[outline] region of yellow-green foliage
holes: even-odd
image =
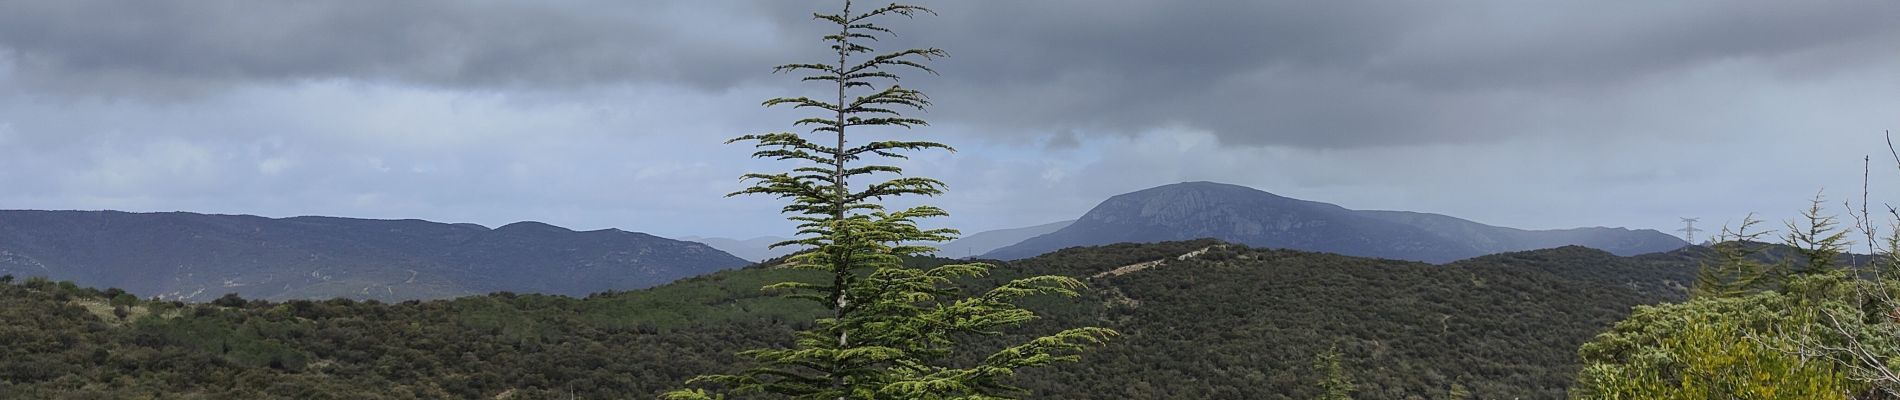
[[[1822,212],[1823,199],[1817,196],[1799,220],[1789,222],[1785,241],[1795,262],[1770,265],[1757,261],[1748,239],[1755,237],[1744,232],[1756,221],[1746,218],[1739,233],[1723,232],[1733,242],[1716,245],[1717,259],[1702,265],[1692,302],[1639,308],[1631,317],[1580,348],[1585,364],[1573,397],[1597,399],[1808,399],[1889,398],[1900,393],[1891,370],[1899,359],[1893,285],[1877,271],[1892,271],[1896,260],[1891,253],[1862,266],[1847,261],[1847,230],[1839,229],[1837,219]],[[1889,245],[1900,246],[1900,235],[1888,240]],[[1872,241],[1872,229],[1857,225]]]
[[[1865,386],[1851,380],[1832,359],[1803,355],[1797,334],[1813,321],[1807,313],[1790,307],[1794,300],[1772,291],[1739,298],[1702,298],[1687,303],[1639,307],[1631,317],[1582,347],[1581,355],[1586,363],[1572,397],[1587,399],[1846,399]]]
[[[1316,358],[1314,368],[1323,372],[1327,375],[1319,383],[1321,395],[1319,400],[1352,400],[1351,394],[1356,390],[1356,385],[1341,364],[1341,356],[1336,346],[1323,353]]]

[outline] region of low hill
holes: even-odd
[[[707,273],[746,265],[750,262],[700,244],[611,229],[580,232],[536,222],[522,222],[491,229],[475,224],[448,224],[417,220],[375,220],[323,217],[269,218],[239,215],[57,211],[0,211],[0,275],[45,276],[89,286],[122,288],[138,295],[201,302],[229,293],[264,299],[320,299],[343,297],[391,301],[455,297],[503,291],[581,296],[594,292],[643,288]]]
[[[1496,227],[1443,215],[1411,212],[1350,210],[1333,204],[1289,198],[1243,186],[1206,182],[1189,182],[1162,186],[1111,197],[1065,228],[987,253],[980,258],[1021,259],[1069,247],[1129,242],[1142,243],[1210,238],[1252,246],[1336,253],[1347,255],[1441,263],[1489,254],[1576,245],[1592,247],[1620,255],[1632,255],[1677,249],[1689,243],[1658,231],[1615,228],[1590,228],[1541,231]]]
[[[988,281],[970,282],[974,290],[1014,276],[1053,273],[1085,278],[1091,286],[1081,298],[1037,298],[1029,305],[1044,316],[1008,337],[972,338],[974,347],[993,348],[1026,335],[1088,324],[1118,329],[1123,335],[1078,363],[1022,373],[1027,398],[1100,399],[1200,398],[1305,399],[1315,396],[1313,356],[1337,346],[1360,390],[1358,398],[1443,398],[1454,384],[1469,388],[1475,398],[1561,399],[1578,367],[1575,348],[1640,304],[1679,300],[1693,275],[1695,254],[1680,252],[1629,258],[1576,246],[1489,256],[1440,265],[1284,250],[1260,249],[1209,240],[1074,248],[1000,266]],[[695,375],[745,366],[731,355],[736,350],[784,344],[823,309],[771,296],[758,289],[768,283],[809,277],[809,271],[754,267],[718,272],[645,290],[599,294],[583,299],[560,296],[503,294],[396,304],[344,300],[273,302],[226,299],[198,305],[148,301],[44,281],[0,286],[0,342],[0,397],[209,398],[648,398]]]

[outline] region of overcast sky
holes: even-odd
[[[926,2],[942,15],[888,22],[901,36],[881,46],[935,46],[952,54],[934,64],[941,76],[911,75],[905,84],[928,91],[938,106],[923,114],[934,126],[909,132],[959,147],[904,163],[913,173],[947,180],[950,193],[932,201],[955,214],[946,224],[971,232],[1076,218],[1110,195],[1181,181],[1214,180],[1354,208],[1437,212],[1497,225],[1527,228],[1610,226],[1675,230],[1678,216],[1696,216],[1711,226],[1753,212],[1781,221],[1822,188],[1836,201],[1859,197],[1862,155],[1874,155],[1872,199],[1900,204],[1900,177],[1881,134],[1900,127],[1900,7],[1893,1],[1448,2],[998,0]],[[781,168],[747,158],[748,147],[721,144],[734,135],[786,129],[797,113],[758,106],[765,97],[821,93],[769,69],[774,64],[824,60],[821,26],[809,13],[836,6],[832,1],[490,1],[0,0],[0,207],[405,218],[498,225],[530,219],[580,229],[617,228],[661,234],[741,237],[790,234],[772,198],[725,198],[741,173]]]

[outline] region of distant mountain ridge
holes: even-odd
[[[678,240],[701,243],[750,261],[757,262],[771,259],[790,254],[796,251],[796,246],[784,246],[772,249],[771,245],[788,240],[788,238],[772,236],[764,236],[747,239],[737,239],[716,237],[685,236],[674,238]]]
[[[1000,229],[975,233],[948,242],[928,244],[938,248],[938,256],[949,258],[968,258],[1023,241],[1029,238],[1056,231],[1075,221],[1067,220],[1027,227]],[[759,262],[791,254],[797,250],[798,246],[787,246],[776,248],[767,248],[771,245],[788,240],[784,237],[764,236],[744,240],[718,237],[682,236],[675,239],[702,243],[751,261]]]
[[[1028,239],[1057,231],[1072,224],[1076,220],[1067,220],[1026,227],[994,230],[981,232],[965,236],[952,241],[936,245],[939,250],[938,255],[947,258],[965,258],[987,253]]]
[[[538,222],[520,222],[493,229],[473,224],[450,224],[416,220],[377,220],[325,217],[270,218],[242,215],[213,215],[190,213],[131,213],[112,211],[0,211],[0,274],[46,276],[90,286],[122,288],[139,295],[202,302],[230,292],[252,298],[285,299],[345,297],[396,300],[443,298],[503,291],[581,296],[602,291],[641,289],[704,273],[748,265],[747,261],[704,245],[614,229],[579,232]]]
[[[1575,245],[1585,246],[1624,256],[1672,250],[1689,244],[1680,239],[1657,231],[1616,228],[1585,228],[1558,230],[1526,230],[1493,226],[1443,215],[1411,212],[1353,210],[1327,203],[1288,198],[1244,186],[1207,182],[1189,182],[1162,186],[1110,197],[1068,227],[981,255],[993,259],[1022,259],[1069,247],[1129,242],[1144,243],[1211,238],[1253,246],[1327,252],[1346,255],[1444,263],[1488,254]]]

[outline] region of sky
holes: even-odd
[[[881,49],[936,46],[951,56],[930,62],[939,75],[907,73],[902,83],[932,96],[928,128],[867,132],[868,137],[937,140],[957,147],[956,153],[924,153],[899,163],[911,174],[947,181],[948,193],[926,201],[954,214],[938,224],[975,232],[1076,218],[1111,195],[1182,181],[1218,181],[1353,208],[1436,212],[1490,224],[1533,229],[1604,226],[1676,230],[1679,217],[1700,217],[1709,228],[1755,213],[1774,222],[1792,217],[1823,189],[1832,208],[1860,198],[1864,155],[1872,157],[1868,198],[1900,205],[1900,172],[1882,134],[1900,127],[1900,3],[1888,1],[1449,2],[1069,0],[1017,1],[921,1],[939,14],[884,21],[898,36],[875,44]],[[668,236],[746,237],[791,234],[774,198],[724,196],[743,187],[741,173],[786,169],[783,164],[749,158],[750,147],[723,142],[743,134],[790,130],[798,111],[760,106],[766,98],[823,94],[825,88],[772,72],[774,64],[825,61],[824,25],[810,14],[838,7],[837,1],[495,1],[16,0],[0,3],[0,208],[202,212],[280,217],[315,215],[505,224],[530,219],[578,229],[616,228]]]

